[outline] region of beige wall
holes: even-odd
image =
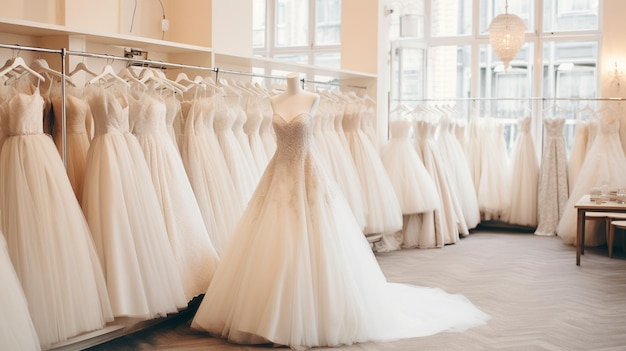
[[[599,72],[601,80],[601,90],[603,98],[616,97],[626,98],[626,46],[625,42],[626,24],[624,17],[626,13],[626,1],[622,0],[603,0],[603,15],[602,20],[603,32],[601,46],[601,62],[599,62]],[[619,87],[615,78],[615,63],[617,63],[619,83]]]
[[[342,44],[341,55],[341,68],[343,69],[376,74],[378,70],[378,53],[379,23],[378,0],[342,0],[342,17],[341,40]]]
[[[170,23],[170,29],[166,34],[165,39],[168,40],[207,47],[213,47],[211,20],[213,12],[212,7],[213,0],[171,0],[170,7],[168,16],[171,18]]]

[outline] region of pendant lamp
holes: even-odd
[[[488,28],[490,45],[499,58],[503,61],[505,69],[510,68],[510,63],[515,57],[524,43],[525,37],[526,26],[521,18],[516,15],[508,13],[508,0],[505,6],[505,13],[499,15],[494,18]]]

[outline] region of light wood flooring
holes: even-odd
[[[508,233],[478,230],[456,244],[439,249],[421,250],[406,250],[376,255],[389,281],[442,288],[451,293],[463,294],[482,310],[492,316],[487,325],[459,333],[441,333],[433,336],[382,343],[366,343],[331,349],[372,351],[455,350],[626,350],[626,256],[620,248],[616,250],[613,258],[609,259],[605,248],[587,249],[579,267],[575,265],[575,247],[564,245],[557,237],[541,237],[526,233]],[[90,349],[91,351],[144,350],[272,350],[272,346],[258,347],[234,345],[189,329],[189,316],[183,316],[143,331]]]

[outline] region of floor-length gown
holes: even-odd
[[[426,169],[435,183],[439,198],[440,210],[435,212],[436,234],[429,242],[424,242],[425,247],[442,247],[446,244],[452,244],[458,242],[459,238],[459,232],[467,231],[462,215],[462,212],[456,196],[452,182],[449,177],[449,173],[442,160],[434,136],[437,127],[435,123],[424,120],[417,120],[414,122],[415,138],[414,143],[420,157]]]
[[[183,126],[182,125],[182,121],[180,116],[181,110],[181,103],[175,95],[172,95],[165,97],[166,109],[166,120],[167,130],[178,152],[178,141],[179,137],[182,133]]]
[[[558,223],[564,212],[569,195],[567,167],[567,160],[565,142],[563,135],[563,129],[565,122],[565,118],[544,118],[544,145],[540,169],[538,189],[538,226],[535,232],[536,235],[554,236]]]
[[[214,117],[213,98],[202,98],[182,103],[184,128],[179,145],[184,165],[199,206],[212,243],[219,256],[222,254],[228,245],[232,234],[244,208],[243,204],[235,189],[235,186],[213,128]]]
[[[436,186],[432,178],[425,168],[409,138],[412,121],[401,119],[390,122],[390,129],[391,139],[382,148],[381,158],[389,176],[396,195],[397,195],[403,215],[402,246],[408,248],[418,247],[427,248],[429,243],[435,242],[435,212],[440,209],[439,197]]]
[[[131,99],[131,117],[134,121],[133,133],[137,138],[145,156],[149,168],[166,224],[169,240],[181,274],[183,287],[187,300],[191,300],[195,297],[205,292],[220,260],[212,244],[196,199],[189,181],[180,155],[167,130],[165,103],[147,94],[139,94],[136,99]]]
[[[265,97],[249,97],[253,100],[247,105],[247,120],[243,127],[248,137],[249,147],[250,147],[259,176],[262,176],[269,161],[269,160],[264,147],[260,132],[261,125],[263,121],[263,117],[259,105],[261,104],[260,100]]]
[[[0,233],[0,281],[2,281],[0,288],[0,338],[2,350],[28,351],[39,350],[40,344],[28,308],[27,301],[20,283],[10,260],[4,235]]]
[[[590,121],[584,120],[577,120],[575,126],[574,139],[572,143],[568,165],[569,186],[573,188],[585,158],[587,151],[588,125]]]
[[[248,202],[252,194],[257,183],[251,166],[234,133],[232,128],[237,119],[237,113],[227,102],[223,96],[216,95],[211,106],[214,110],[214,124],[215,133],[234,184],[237,193],[244,207]]]
[[[505,222],[509,221],[510,205],[510,188],[509,161],[504,138],[504,124],[499,120],[494,118],[484,119],[482,142],[485,143],[481,149],[482,153],[480,163],[481,167],[478,191],[478,199],[481,216],[484,220],[495,220]]]
[[[364,234],[394,233],[402,228],[402,213],[399,203],[378,152],[367,136],[360,128],[362,111],[361,106],[357,105],[347,109],[343,119],[343,125],[350,152],[356,167],[363,193],[366,217]]]
[[[599,120],[599,129],[592,146],[586,156],[579,173],[576,183],[573,187],[561,218],[558,224],[557,231],[558,236],[567,244],[576,244],[577,218],[577,211],[574,205],[584,195],[589,193],[592,187],[597,187],[605,185],[612,189],[626,188],[626,157],[622,148],[619,133],[620,117],[616,114],[607,112],[601,114]],[[585,235],[585,246],[599,246],[606,243],[605,232],[600,227],[596,221],[587,221]]]
[[[90,142],[86,127],[86,120],[91,118],[91,112],[88,104],[84,98],[70,94],[66,94],[66,168],[69,180],[71,184],[77,199],[82,202],[82,195],[86,158]],[[51,98],[56,120],[53,130],[55,144],[61,156],[63,152],[62,135],[62,125],[61,112],[62,100],[61,96],[54,96]]]
[[[455,122],[447,116],[442,116],[439,121],[439,128],[438,143],[448,169],[450,178],[459,202],[467,228],[470,229],[477,227],[481,219],[476,190],[470,174],[467,158],[462,147],[454,133]]]
[[[5,236],[10,257],[25,294],[31,314],[42,348],[47,348],[56,343],[84,332],[102,328],[112,317],[104,276],[87,223],[72,189],[58,152],[50,136],[43,133],[42,116],[43,99],[36,90],[31,94],[15,92],[0,104],[0,119],[8,136],[2,145],[0,156],[0,215],[1,231]]]
[[[531,121],[531,117],[524,117],[518,121],[519,127],[519,132],[512,152],[511,185],[511,198],[509,223],[524,226],[533,227],[537,227],[537,194],[538,188],[539,166],[532,137],[530,133]]]
[[[129,131],[129,108],[127,98],[113,88],[93,87],[88,93],[89,101],[95,124],[95,133],[88,152],[82,206],[93,235],[96,247],[104,272],[114,315],[141,318],[151,318],[175,312],[187,306],[180,276],[168,237],[165,221],[145,158],[136,138]]]
[[[461,295],[450,295],[439,289],[387,283],[366,240],[352,215],[351,210],[335,183],[328,179],[312,140],[312,114],[302,113],[288,120],[276,113],[273,117],[277,140],[277,149],[247,208],[209,288],[191,324],[192,328],[204,330],[237,343],[272,343],[298,348],[349,344],[371,340],[385,340],[427,335],[446,330],[461,330],[484,323],[488,317]]]

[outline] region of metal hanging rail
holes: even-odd
[[[473,98],[436,98],[414,99],[392,99],[393,101],[400,102],[434,102],[457,101],[471,101],[469,102],[478,101],[624,101],[625,99],[617,97],[605,98],[567,98],[535,97],[517,98],[509,97],[511,98],[479,97],[475,97]]]

